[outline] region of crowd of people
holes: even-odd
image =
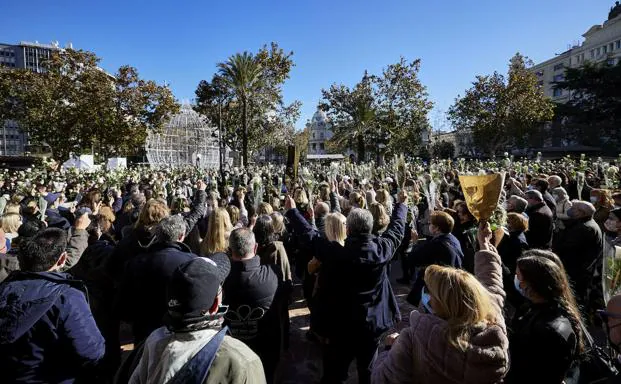
[[[594,379],[621,382],[615,372],[621,339],[621,297],[607,267],[621,243],[621,192],[617,192],[620,171],[613,162],[564,159],[556,162],[506,159],[497,161],[414,161],[405,167],[396,161],[387,165],[338,163],[300,167],[297,177],[286,176],[285,166],[269,165],[230,169],[223,173],[195,168],[155,170],[143,167],[111,171],[86,172],[46,168],[0,172],[0,333],[1,381],[65,383],[278,383],[279,365],[290,344],[289,306],[301,294],[311,314],[307,337],[322,350],[322,383],[346,383],[351,363],[355,360],[359,383],[579,383]],[[504,171],[504,187],[491,219],[478,220],[460,183],[460,175],[492,174]],[[390,278],[395,269],[403,273],[396,282],[410,288],[406,300],[417,308],[402,317]],[[597,329],[604,329],[607,340],[593,341]]]

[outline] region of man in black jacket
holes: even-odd
[[[572,282],[576,298],[580,304],[586,305],[588,301],[587,297],[594,275],[601,266],[601,260],[603,248],[603,238],[600,227],[593,219],[595,209],[593,205],[587,202],[579,201],[574,201],[572,206],[568,211],[569,220],[565,220],[565,229],[555,243],[554,250],[561,259]]]
[[[138,343],[148,337],[151,332],[162,326],[162,319],[167,310],[166,288],[175,269],[180,265],[196,257],[183,242],[186,231],[185,219],[178,215],[174,215],[162,220],[155,229],[155,241],[143,254],[136,256],[128,261],[123,276],[123,280],[118,290],[118,313],[122,319],[132,324],[134,342]]]
[[[395,205],[390,223],[381,236],[372,236],[373,218],[369,211],[361,209],[352,209],[347,218],[347,236],[344,246],[337,242],[331,242],[310,226],[295,207],[295,202],[289,196],[285,202],[287,216],[303,244],[307,246],[322,264],[322,274],[330,275],[325,280],[327,285],[320,288],[332,294],[320,305],[325,308],[323,315],[330,317],[330,327],[324,331],[328,339],[323,358],[323,383],[342,383],[347,380],[349,364],[355,359],[357,363],[359,383],[370,383],[369,366],[376,349],[379,336],[393,326],[400,318],[398,306],[387,275],[387,268],[404,235],[407,206],[403,203],[408,199],[404,191],[399,196],[399,202]]]
[[[430,265],[439,265],[452,266],[456,268],[462,268],[464,256],[459,240],[451,233],[454,226],[454,220],[448,213],[440,211],[431,212],[430,219],[429,230],[433,234],[433,238],[429,239],[421,244],[417,244],[408,257],[411,267],[416,269],[415,280],[410,293],[407,298],[407,301],[414,305],[418,305],[420,300],[422,289],[424,286],[424,275],[426,267]],[[418,234],[413,232],[411,241],[415,243],[418,239]]]
[[[281,335],[281,327],[278,304],[274,299],[277,293],[280,279],[275,265],[261,265],[260,258],[256,254],[257,246],[254,233],[247,228],[240,228],[233,231],[230,236],[229,243],[231,254],[231,270],[223,285],[223,303],[230,307],[225,316],[225,324],[229,326],[232,335],[246,343],[261,359],[263,363],[267,382],[272,382],[273,376],[280,357]]]
[[[553,213],[544,201],[543,196],[538,190],[531,190],[524,193],[528,202],[528,207],[525,213],[529,216],[529,221],[528,225],[529,229],[526,233],[527,242],[531,248],[546,249],[550,249],[553,235],[554,225]]]

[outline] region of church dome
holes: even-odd
[[[327,116],[323,110],[318,109],[313,116],[312,121],[314,123],[321,123],[326,124],[328,121]]]

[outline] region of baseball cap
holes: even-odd
[[[173,328],[180,328],[196,322],[207,320],[209,315],[208,311],[212,306],[218,294],[220,287],[230,272],[230,262],[227,255],[222,252],[209,257],[197,257],[181,265],[174,271],[168,287],[168,311],[164,319],[166,325]]]
[[[44,198],[48,203],[49,204],[53,204],[61,195],[61,193],[48,193]]]

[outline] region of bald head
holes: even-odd
[[[549,177],[548,176],[549,189],[553,189],[558,187],[561,185],[562,181],[563,180],[559,177],[561,176],[554,175]]]
[[[330,209],[328,205],[324,202],[318,202],[314,208],[315,214],[315,218],[324,217],[329,213]]]
[[[581,219],[592,218],[596,211],[595,207],[591,203],[582,201],[574,200],[572,202],[572,206],[567,213],[570,218],[577,219]]]

